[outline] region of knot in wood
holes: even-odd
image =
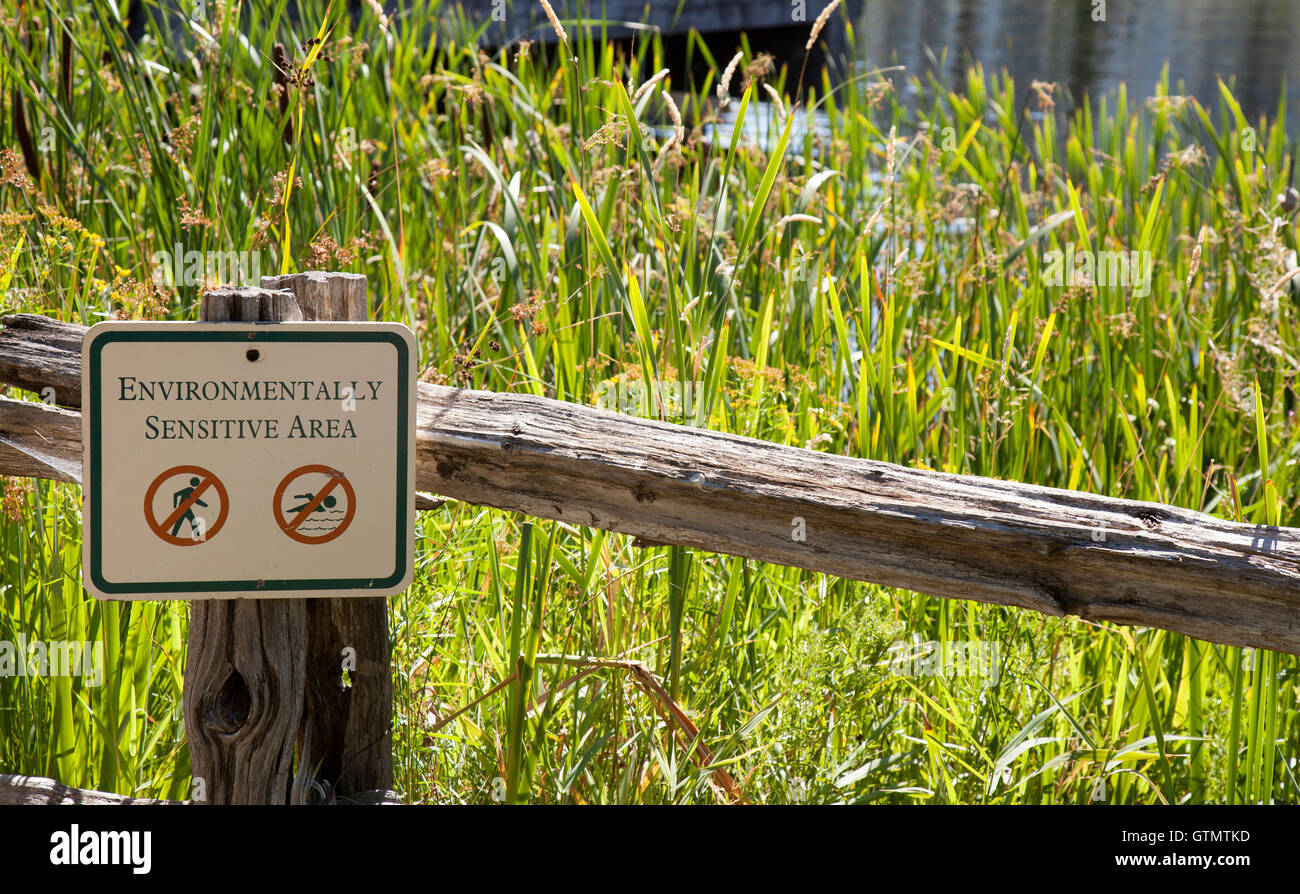
[[[245,680],[237,670],[232,670],[210,701],[204,713],[204,724],[210,732],[228,735],[238,733],[245,725],[252,710],[252,694]]]

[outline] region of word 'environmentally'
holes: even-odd
[[[369,391],[368,396],[357,381],[283,380],[209,380],[203,381],[185,380],[147,381],[128,376],[119,377],[121,401],[150,400],[215,401],[267,401],[318,400],[322,401],[377,400],[382,381],[367,381],[363,383]]]

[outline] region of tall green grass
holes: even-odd
[[[1253,523],[1296,525],[1295,312],[1282,278],[1297,236],[1277,201],[1293,161],[1284,114],[1247,122],[1226,85],[1216,97],[1183,98],[1166,77],[1142,100],[1124,90],[1067,114],[1050,89],[971,69],[959,85],[903,74],[918,99],[906,103],[879,73],[796,85],[798,72],[736,73],[732,109],[769,131],[758,144],[712,127],[722,57],[706,77],[642,87],[663,65],[660,40],[638,39],[629,53],[571,26],[572,47],[479,54],[470,35],[431,28],[442,7],[418,1],[387,25],[312,1],[294,23],[281,4],[213,4],[182,42],[154,31],[138,46],[126,39],[118,3],[40,1],[0,20],[5,156],[0,197],[1,306],[90,323],[108,316],[193,319],[200,286],[154,287],[153,253],[171,249],[263,252],[262,272],[326,267],[366,273],[378,318],[405,322],[419,334],[426,380],[590,403],[613,381],[702,382],[687,423],[840,454],[1171,503]],[[416,584],[391,602],[398,788],[412,802],[755,802],[1167,803],[1299,801],[1296,658],[875,587],[451,503],[420,518]],[[108,658],[101,688],[73,679],[0,678],[0,769],[133,793],[183,797],[190,783],[180,713],[185,605],[97,603],[79,589],[78,490],[44,483],[24,498],[6,482],[11,517],[1,521],[0,637],[102,639]],[[1065,248],[1153,252],[1152,290],[1044,284],[1044,253]],[[890,643],[910,640],[996,644],[998,678],[891,673]],[[686,143],[664,151],[670,115],[662,90],[681,108]],[[13,97],[20,97],[35,177],[20,151]],[[829,140],[793,122],[808,109],[825,116]],[[277,42],[294,62],[283,75],[270,62]]]

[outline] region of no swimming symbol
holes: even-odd
[[[352,522],[356,508],[356,498],[354,490],[344,473],[325,465],[305,465],[292,471],[281,480],[273,499],[273,512],[282,531],[293,540],[308,545],[315,545],[330,542],[343,534]]]

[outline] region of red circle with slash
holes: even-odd
[[[205,542],[216,535],[226,520],[229,508],[228,494],[220,479],[212,472],[202,467],[190,465],[180,465],[168,469],[155,478],[148,488],[144,498],[144,511],[146,520],[151,530],[161,539],[170,544],[178,546],[194,546]],[[208,488],[213,488],[220,500],[220,507],[216,521],[204,531],[204,536],[200,539],[177,537],[170,532],[192,509]],[[170,515],[160,523],[155,515],[153,502],[161,485],[169,479],[178,475],[187,475],[200,478],[200,483],[192,487],[191,491],[179,505],[175,505]]]
[[[302,544],[315,545],[326,543],[339,537],[349,526],[355,514],[356,503],[354,489],[343,473],[326,465],[312,464],[297,468],[284,477],[277,488],[273,498],[273,513],[281,530],[292,539]],[[336,528],[320,535],[309,535],[301,533],[298,529],[322,503],[335,487],[342,487],[347,499],[347,507],[344,517]],[[324,474],[327,478],[325,485],[313,493],[312,497],[300,508],[292,518],[286,518],[281,508],[284,495],[293,481],[312,473]]]

